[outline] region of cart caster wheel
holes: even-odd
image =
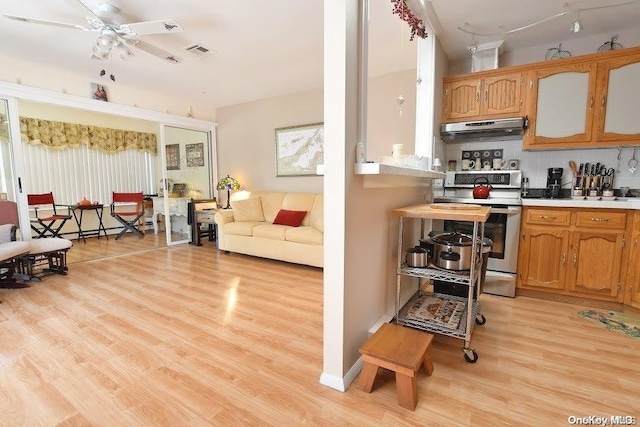
[[[478,359],[478,355],[475,350],[471,349],[463,349],[464,355],[465,360],[469,363],[476,363]]]
[[[484,315],[480,314],[476,316],[475,321],[477,325],[483,325],[486,323],[486,319]]]

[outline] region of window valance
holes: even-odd
[[[20,122],[21,138],[24,143],[28,144],[45,146],[49,149],[59,150],[77,147],[81,144],[87,145],[91,148],[106,153],[113,153],[126,150],[135,149],[157,155],[157,139],[155,134],[94,126],[21,117]]]

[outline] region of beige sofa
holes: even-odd
[[[323,195],[315,193],[294,193],[255,191],[241,191],[232,195],[231,202],[232,209],[218,211],[214,218],[216,223],[219,249],[227,251],[319,267],[323,267]],[[299,226],[272,224],[281,210],[294,211],[301,216],[301,212],[306,212]],[[281,217],[291,212],[280,212]]]

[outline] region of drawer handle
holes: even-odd
[[[541,219],[550,220],[554,220],[558,218],[555,216],[539,215],[539,218]]]
[[[573,255],[573,262],[574,268],[577,267],[577,255],[575,252]]]
[[[561,259],[561,265],[564,266],[566,265],[567,258],[567,254],[565,253],[563,253]]]
[[[605,109],[606,101],[606,95],[603,95],[601,102],[601,109]]]
[[[596,222],[608,222],[611,220],[608,218],[599,218],[593,217],[592,216],[591,221]]]
[[[589,109],[592,110],[593,110],[594,100],[594,96],[592,95],[590,99],[590,105]]]

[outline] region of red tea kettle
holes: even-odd
[[[490,191],[492,188],[487,177],[479,177],[474,180],[473,197],[475,199],[485,199],[489,198]]]

